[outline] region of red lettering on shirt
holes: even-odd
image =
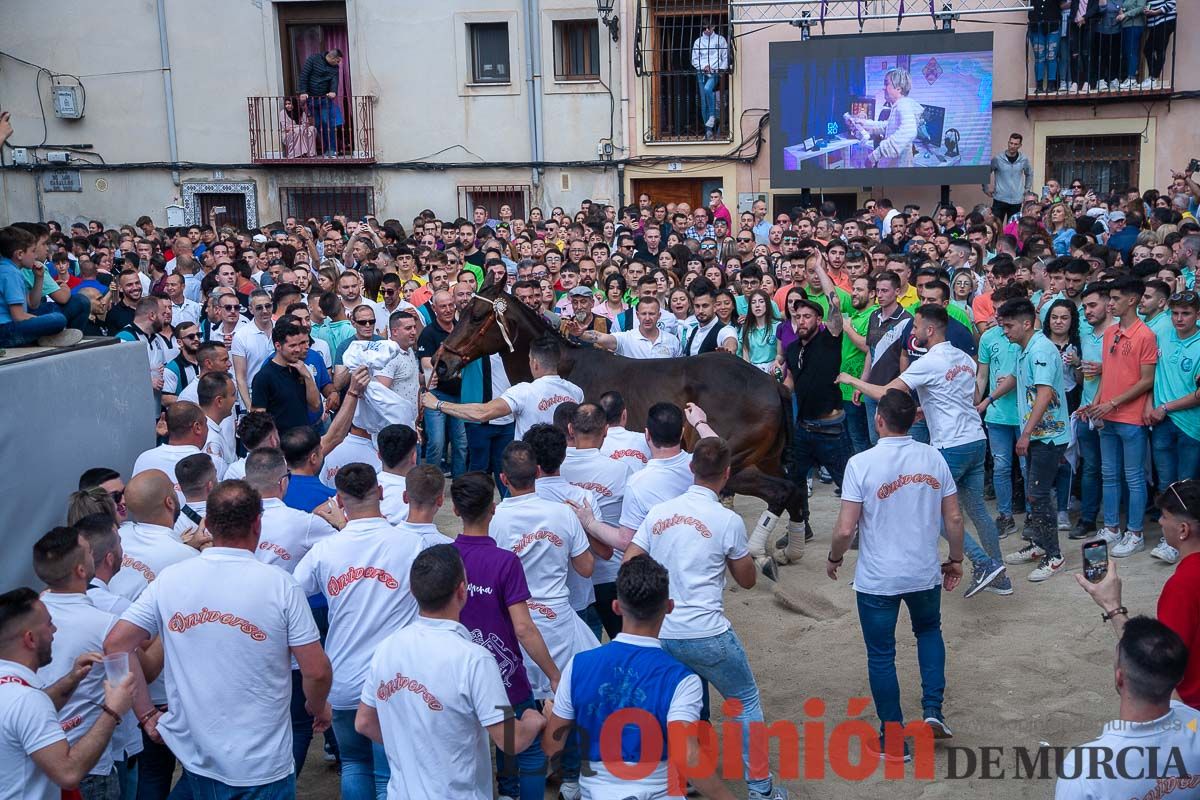
[[[557,613],[547,605],[531,600],[527,600],[526,603],[529,609],[538,613],[545,618],[549,620],[553,620],[557,618]]]
[[[610,456],[611,459],[618,460],[628,457],[634,458],[644,464],[648,463],[648,459],[644,452],[637,449],[623,449],[614,451]]]
[[[326,585],[329,596],[335,596],[342,592],[351,584],[360,580],[374,580],[382,584],[391,591],[399,588],[399,582],[386,570],[370,566],[364,567],[357,567],[351,566],[342,574],[331,577]]]
[[[544,412],[563,402],[574,402],[571,397],[559,394],[560,395],[554,395],[544,398],[538,403],[538,410]]]
[[[934,476],[923,473],[916,473],[912,474],[902,474],[895,480],[881,486],[877,492],[878,499],[883,500],[888,498],[902,487],[913,484],[925,484],[936,490],[941,488],[941,484]]]
[[[167,628],[173,632],[184,633],[197,626],[214,622],[236,628],[255,641],[264,641],[268,638],[266,633],[255,624],[239,616],[204,607],[198,612],[184,614],[177,612],[170,617]]]
[[[958,375],[964,374],[975,375],[975,371],[973,367],[965,364],[961,364],[948,370],[945,376],[945,380],[949,382],[953,381]]]
[[[570,482],[575,486],[583,489],[592,491],[606,498],[613,496],[613,493],[609,487],[598,483],[597,482]]]
[[[1177,777],[1158,778],[1153,789],[1143,796],[1142,800],[1160,800],[1178,790],[1200,787],[1200,776],[1183,776]]]
[[[141,573],[147,582],[152,582],[156,576],[152,569],[144,563],[125,554],[122,559],[122,566]]]
[[[693,517],[679,514],[675,514],[670,517],[660,520],[653,525],[651,531],[652,535],[660,535],[670,528],[675,526],[684,525],[692,527],[705,538],[712,538],[712,534],[708,527],[701,521]]]
[[[268,541],[261,541],[257,549],[264,551],[270,551],[283,560],[291,560],[291,556],[289,552],[281,546],[275,544]]]
[[[555,546],[560,548],[563,544],[563,540],[557,535],[552,532],[544,530],[541,530],[525,534],[511,547],[512,553],[519,554],[530,545],[537,541],[542,540],[551,542]]]
[[[432,711],[442,711],[444,707],[440,701],[423,683],[398,673],[391,679],[380,683],[376,693],[377,699],[386,702],[395,694],[400,691],[406,690],[421,697],[422,699]]]
[[[3,676],[0,676],[0,685],[15,683],[23,686],[30,687],[30,684],[25,680],[17,676],[11,675],[7,675]]]
[[[60,727],[64,733],[68,732],[82,725],[83,719],[81,715],[77,715],[69,719],[60,723]]]

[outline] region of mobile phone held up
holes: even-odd
[[[1082,547],[1084,577],[1090,582],[1094,584],[1103,580],[1107,573],[1108,557],[1108,544],[1103,540],[1085,542]]]

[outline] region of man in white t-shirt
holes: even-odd
[[[337,502],[344,510],[348,522],[338,535],[320,540],[299,563],[293,575],[306,595],[324,594],[329,606],[329,630],[326,643],[335,674],[330,696],[334,729],[342,758],[341,787],[343,796],[367,797],[382,790],[388,779],[388,763],[381,747],[373,747],[354,727],[354,717],[373,653],[385,637],[414,621],[418,609],[409,589],[409,572],[423,545],[418,537],[405,536],[385,520],[380,509],[381,492],[375,468],[361,462],[344,466],[336,475]]]
[[[233,335],[230,350],[234,372],[240,392],[241,405],[245,408],[251,408],[250,391],[254,378],[264,363],[275,354],[272,338],[274,304],[269,292],[260,289],[251,292],[248,302],[252,313],[251,324],[240,327]]]
[[[121,570],[115,574],[109,584],[110,591],[132,601],[136,600],[145,589],[167,567],[177,562],[195,557],[197,550],[181,542],[174,531],[180,508],[176,488],[171,478],[159,470],[148,470],[135,475],[127,484],[124,495],[128,517],[119,529],[123,554]],[[156,703],[165,702],[165,693],[153,698]]]
[[[931,444],[943,455],[958,489],[958,500],[976,527],[982,545],[968,532],[964,532],[964,550],[972,563],[973,573],[964,595],[969,598],[984,590],[1003,595],[1012,595],[1011,581],[1006,574],[996,521],[989,513],[983,498],[987,441],[974,400],[976,365],[971,356],[956,348],[945,337],[949,319],[945,308],[935,304],[926,304],[919,307],[910,326],[915,346],[928,348],[926,353],[886,386],[866,383],[844,372],[839,375],[838,382],[850,385],[877,401],[890,388],[916,392],[929,428]]]
[[[184,500],[180,507],[180,512],[173,527],[173,533],[178,540],[197,549],[211,541],[206,532],[201,532],[208,496],[216,485],[218,480],[213,458],[207,454],[201,453],[183,458],[176,466],[176,474],[178,491],[183,494]],[[201,536],[201,540],[193,541],[195,536]]]
[[[97,608],[87,594],[87,587],[95,571],[90,545],[74,527],[55,527],[33,545],[33,570],[48,588],[40,597],[51,616],[54,632],[51,662],[39,670],[39,680],[47,686],[73,673],[79,661],[103,650],[104,638],[117,620],[112,613]],[[104,670],[94,669],[87,673],[58,712],[59,722],[71,745],[77,744],[104,712]],[[120,792],[119,776],[114,764],[114,752],[110,746],[79,785],[84,799],[113,797]],[[153,710],[139,664],[134,658],[129,665],[135,684],[136,703],[143,714]]]
[[[98,711],[95,723],[71,744],[60,723],[57,707],[65,704],[81,681],[89,676],[99,659],[94,652],[80,658],[59,682],[45,687],[36,672],[51,663],[55,634],[50,612],[32,589],[22,587],[0,594],[0,771],[6,778],[0,786],[0,800],[57,800],[64,791],[79,785],[108,750],[110,740],[122,715],[132,707],[134,678],[132,673],[119,686],[104,684],[104,711]]]
[[[175,482],[174,465],[184,457],[201,452],[208,436],[207,417],[198,405],[181,399],[167,408],[165,413],[168,433],[167,444],[157,446],[140,454],[136,460],[131,475],[133,477],[148,470],[158,470],[168,475]]]
[[[1096,798],[1162,798],[1166,800],[1194,798],[1200,791],[1200,711],[1172,699],[1172,694],[1187,670],[1188,650],[1184,641],[1167,624],[1143,615],[1126,620],[1117,646],[1114,669],[1116,689],[1120,698],[1119,718],[1105,725],[1100,737],[1070,751],[1063,760],[1054,800],[1092,800]]]
[[[386,637],[375,650],[362,687],[355,728],[385,750],[391,774],[387,790],[388,800],[444,800],[451,797],[466,800],[489,800],[492,796],[492,765],[488,740],[512,756],[527,749],[545,725],[544,716],[530,707],[514,724],[506,722],[507,696],[496,661],[488,650],[474,642],[458,618],[467,600],[467,582],[462,560],[453,545],[439,545],[423,551],[413,562],[409,582],[421,612],[414,622]]]
[[[241,416],[237,424],[237,437],[248,452],[261,447],[280,447],[279,433],[275,425],[273,417],[266,411],[249,411]],[[231,462],[225,474],[225,480],[241,479],[245,477],[245,468],[246,456]]]
[[[378,473],[383,467],[377,450],[371,439],[369,432],[351,423],[350,430],[345,439],[325,454],[320,476],[321,482],[330,489],[334,489],[336,475],[343,466],[353,463],[368,464]]]
[[[854,577],[859,616],[867,648],[871,690],[880,724],[881,738],[876,748],[887,757],[910,760],[910,748],[902,740],[903,717],[895,665],[895,626],[902,601],[908,608],[916,641],[922,688],[923,717],[937,739],[952,736],[942,713],[945,684],[945,647],[940,628],[940,591],[952,591],[962,577],[962,515],[955,497],[957,490],[948,465],[933,447],[914,441],[908,432],[916,416],[916,405],[908,392],[890,389],[879,398],[875,422],[879,434],[878,445],[849,459],[842,490],[841,507],[826,565],[827,574],[833,581],[857,530],[860,547]],[[949,544],[949,560],[939,564],[939,531],[944,527]]]
[[[750,800],[787,800],[787,789],[773,784],[765,744],[751,745],[750,728],[763,720],[760,695],[744,649],[722,609],[727,569],[739,586],[750,590],[757,582],[756,566],[749,552],[745,525],[739,515],[720,504],[719,495],[730,475],[731,453],[728,444],[718,437],[701,438],[692,451],[689,468],[695,482],[681,495],[655,504],[647,510],[624,554],[626,563],[644,553],[667,568],[670,578],[670,595],[675,607],[665,620],[660,635],[663,649],[714,686],[724,698],[739,700],[743,711],[736,719],[743,727],[743,760]],[[650,474],[650,467],[635,476],[635,482]],[[708,719],[707,697],[700,718]],[[723,654],[714,661],[712,653]]]
[[[442,532],[434,522],[436,516],[444,501],[445,477],[439,468],[428,464],[414,466],[407,476],[404,497],[407,507],[406,519],[395,524],[399,532],[420,538],[424,549],[440,544],[449,544],[455,541],[453,537]]]
[[[214,372],[205,375],[197,380],[198,403],[205,413],[207,430],[207,438],[202,450],[212,458],[219,481],[224,479],[229,463],[236,459],[236,449],[234,407],[236,401],[233,381],[226,373]]]
[[[315,715],[314,731],[327,729],[331,714],[327,700],[332,674],[304,595],[287,574],[254,558],[261,534],[262,497],[243,481],[227,481],[217,487],[209,497],[207,525],[215,544],[198,557],[165,570],[124,613],[105,641],[106,653],[131,652],[158,636],[163,638],[169,710],[160,716],[149,715],[143,727],[161,735],[181,763],[193,796],[225,796],[254,787],[261,796],[288,796],[296,790],[289,711],[292,694],[291,659],[299,664],[307,706]],[[231,735],[236,736],[237,747],[231,747]]]
[[[423,406],[472,423],[483,423],[511,414],[515,417],[514,437],[519,440],[529,428],[538,423],[552,424],[555,407],[564,402],[582,402],[583,390],[558,375],[559,343],[547,338],[530,344],[529,364],[534,380],[513,385],[499,397],[485,403],[454,403],[438,399],[431,391],[422,396]]]
[[[619,527],[625,491],[631,472],[629,466],[622,460],[615,460],[603,454],[600,448],[606,439],[607,429],[606,413],[596,403],[583,403],[577,408],[568,425],[569,434],[575,446],[568,449],[559,471],[562,478],[572,485],[593,493],[597,498],[597,507],[594,511],[601,521]],[[610,639],[614,639],[621,629],[620,617],[613,611],[612,603],[616,598],[615,579],[624,553],[615,548],[609,559],[597,559],[592,577],[595,596],[595,607],[602,624]]]
[[[374,378],[377,382],[392,389],[401,399],[406,408],[411,408],[412,417],[407,423],[411,427],[415,425],[419,401],[421,370],[414,348],[419,331],[416,310],[403,310],[393,313],[389,322],[389,339],[401,348],[400,353],[389,362],[384,369],[377,372]]]
[[[659,636],[665,618],[672,610],[667,569],[644,554],[620,566],[615,610],[624,625],[612,642],[574,658],[562,675],[543,739],[549,756],[554,757],[564,740],[566,731],[572,723],[584,732],[590,768],[581,781],[582,788],[594,799],[666,797],[671,786],[668,770],[668,747],[660,746],[656,752],[625,751],[622,755],[639,764],[659,762],[651,773],[636,780],[613,776],[603,760],[601,732],[614,714],[634,707],[653,717],[658,724],[662,743],[667,742],[670,722],[698,723],[704,690],[699,676],[664,652]],[[713,800],[732,800],[733,796],[716,775],[694,780],[694,787]],[[700,763],[697,737],[688,737],[687,764]],[[626,678],[631,663],[635,663],[640,682],[634,685]],[[647,740],[642,738],[629,746],[638,746]]]
[[[659,323],[661,315],[661,304],[656,296],[648,295],[641,298],[637,307],[638,328],[609,335],[593,330],[584,331],[572,329],[568,320],[568,331],[583,341],[593,343],[618,355],[638,359],[669,358],[678,356],[681,352],[680,341],[676,335],[663,330]]]
[[[626,427],[628,420],[628,411],[622,396],[617,390],[610,390],[600,397],[599,404],[604,409],[608,427],[603,443],[600,448],[601,454],[611,459],[620,461],[629,467],[631,474],[637,472],[647,465],[651,457],[651,450],[643,432],[629,431]]]
[[[407,518],[408,504],[405,498],[406,476],[417,464],[419,453],[417,433],[410,427],[402,424],[393,424],[382,428],[376,438],[377,451],[381,464],[378,479],[383,492],[380,510],[391,524],[395,525]]]

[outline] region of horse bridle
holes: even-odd
[[[473,297],[488,303],[493,307],[493,318],[502,335],[504,341],[511,353],[515,352],[515,347],[507,330],[503,317],[507,309],[508,302],[501,296],[493,300],[474,292]],[[475,344],[487,331],[487,324],[480,326],[479,330],[468,340],[463,349],[470,351]],[[469,361],[465,354],[447,344],[443,344],[442,349],[464,362]]]

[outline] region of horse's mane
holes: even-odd
[[[576,349],[581,348],[581,344],[573,342],[561,334],[542,313],[537,313],[523,304],[505,288],[501,288],[497,297],[504,297],[510,308],[515,308],[523,315],[534,320],[534,325],[539,325],[543,333],[552,337],[565,347]],[[481,289],[480,294],[491,288],[492,284],[485,284],[484,289]],[[539,338],[535,335],[534,339]]]

